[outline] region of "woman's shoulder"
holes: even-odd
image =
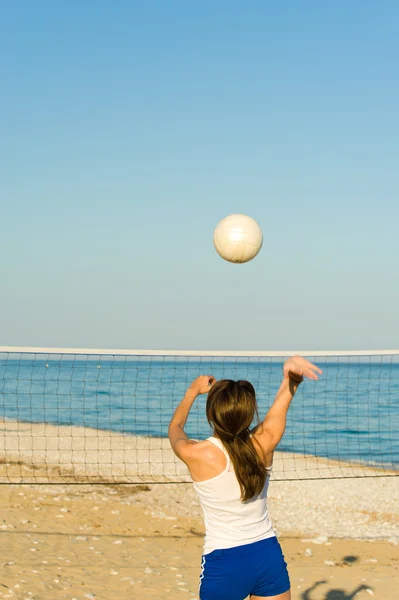
[[[198,441],[194,444],[191,459],[187,464],[193,480],[198,482],[210,479],[220,474],[227,466],[226,457],[220,448],[209,440],[204,440],[202,441]]]
[[[265,445],[264,437],[262,435],[262,423],[260,423],[251,430],[251,436],[255,446],[264,463],[267,468],[270,468],[273,462],[274,451]]]
[[[210,457],[212,458],[219,455],[221,451],[217,444],[213,443],[209,438],[205,440],[192,440],[194,444],[195,453],[199,456]]]

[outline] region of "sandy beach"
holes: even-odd
[[[67,442],[61,437],[55,442],[58,427],[7,422],[0,430],[0,500],[0,598],[15,598],[19,600],[92,599],[152,599],[197,598],[198,584],[204,532],[201,511],[190,483],[169,484],[63,484],[50,485],[48,481],[72,472],[59,465],[55,457],[72,458],[59,449]],[[342,600],[376,598],[382,600],[397,600],[399,585],[399,477],[355,478],[271,481],[269,492],[269,512],[289,566],[293,600]],[[82,448],[73,452],[78,470],[74,472],[75,479],[83,478],[88,468],[86,443],[90,435],[78,437],[75,431],[73,437]],[[97,455],[92,465],[110,462],[114,471],[123,467],[117,456],[108,456],[116,448],[101,449],[99,440],[115,436],[97,436]],[[47,435],[44,443],[38,434],[40,427],[46,427]],[[48,482],[38,485],[34,480]]]

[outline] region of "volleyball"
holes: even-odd
[[[216,226],[213,239],[215,248],[219,255],[225,260],[234,263],[244,263],[253,259],[259,252],[262,246],[263,237],[261,228],[257,222],[252,218],[246,215],[240,214],[232,214],[221,220]]]

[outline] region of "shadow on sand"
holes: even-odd
[[[363,584],[354,589],[352,592],[348,592],[342,589],[332,589],[326,592],[325,596],[322,597],[322,600],[354,600],[359,592],[363,590],[372,589],[368,586]],[[319,586],[327,583],[327,581],[323,580],[315,583],[314,585],[303,592],[301,596],[301,600],[312,600],[312,592]]]

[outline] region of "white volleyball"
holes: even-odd
[[[263,237],[261,228],[257,222],[252,218],[246,215],[240,214],[234,214],[226,217],[219,222],[215,229],[213,239],[215,248],[220,256],[227,261],[235,263],[244,263],[253,259],[259,252],[262,246]]]

